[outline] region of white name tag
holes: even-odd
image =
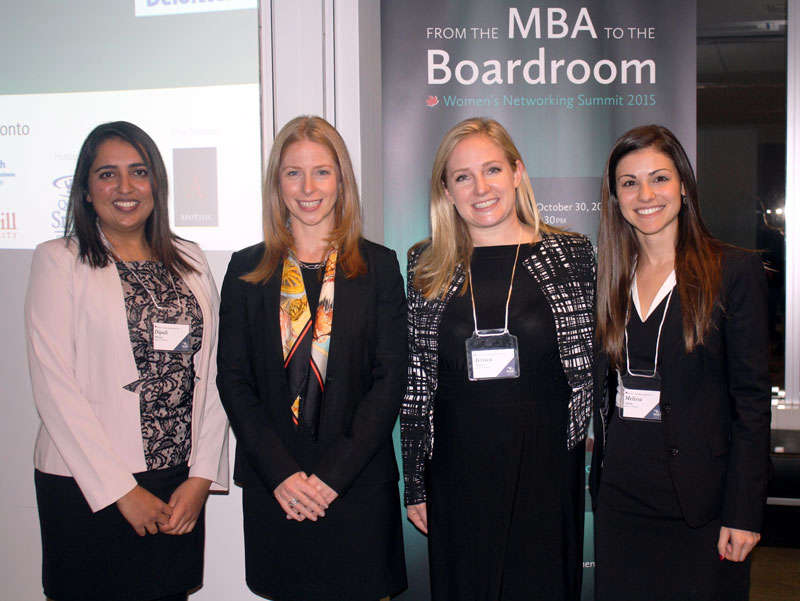
[[[184,324],[155,322],[153,325],[153,348],[158,351],[177,352],[188,352],[191,350],[190,343],[190,324]]]
[[[473,379],[486,379],[502,377],[505,369],[514,361],[514,353],[513,349],[494,349],[492,350],[476,350],[472,351],[472,365]]]
[[[468,377],[471,381],[488,379],[511,378],[519,378],[519,360],[517,338],[504,330],[481,330],[474,333],[466,342]]]
[[[623,395],[622,417],[628,419],[640,419],[652,421],[661,421],[661,413],[659,404],[660,398],[660,391],[656,390],[644,390],[623,388]]]
[[[629,373],[623,375],[619,374],[619,384],[617,402],[620,417],[627,419],[654,421],[661,422],[660,393],[660,376],[656,373],[642,375]]]

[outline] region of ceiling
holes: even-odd
[[[786,113],[786,0],[697,0],[697,41],[698,123],[785,123]]]

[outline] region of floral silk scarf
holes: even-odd
[[[324,272],[316,314],[312,320],[299,262],[291,249],[283,264],[280,303],[280,325],[284,362],[288,380],[291,403],[290,408],[293,421],[296,428],[300,421],[309,429],[314,439],[317,439],[329,350],[334,301],[334,284],[338,251],[333,247],[328,253],[325,261]]]

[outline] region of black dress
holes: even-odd
[[[439,332],[439,380],[434,413],[436,447],[426,467],[426,482],[432,593],[433,601],[503,601],[545,599],[552,601],[579,599],[580,592],[584,489],[584,443],[568,452],[566,439],[570,390],[560,361],[552,312],[547,301],[519,258],[509,312],[509,331],[518,338],[521,377],[514,379],[468,381],[465,342],[474,330],[470,293],[454,297],[444,311]],[[509,281],[517,245],[475,248],[471,267],[479,329],[502,328]]]
[[[610,418],[595,520],[596,566],[596,600],[601,601],[637,601],[714,600],[739,601],[748,599],[750,558],[741,563],[720,561],[717,546],[721,520],[716,519],[699,528],[691,528],[685,522],[669,471],[662,422],[622,419],[615,409]],[[637,311],[633,309],[627,330],[631,370],[652,371],[658,330],[668,302],[665,297],[643,323]]]

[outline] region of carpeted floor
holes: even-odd
[[[753,552],[751,575],[751,584],[750,601],[800,601],[800,506],[767,506],[762,529],[762,539]]]
[[[750,601],[800,601],[800,548],[778,547],[766,547],[758,546],[753,552],[752,559]]]

